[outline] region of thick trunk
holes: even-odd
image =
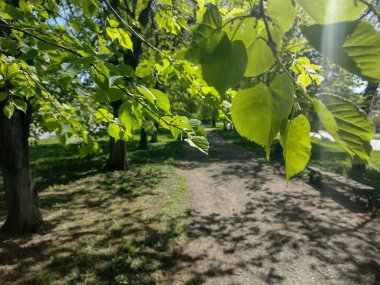
[[[148,137],[147,133],[144,128],[141,128],[140,137],[139,145],[138,148],[141,149],[147,149],[148,145]]]
[[[7,217],[2,229],[12,234],[17,234],[36,231],[40,227],[43,222],[38,204],[37,194],[33,190],[33,183],[31,175],[31,171],[29,161],[29,144],[28,144],[30,116],[16,110],[11,119],[6,118],[0,111],[0,158],[2,169],[4,183],[5,197],[8,213]]]
[[[126,146],[126,142],[118,139],[117,143],[114,138],[110,137],[110,149],[109,156],[107,164],[107,169],[111,171],[120,170],[128,170],[127,153]],[[115,118],[118,116],[118,110],[123,101],[119,100],[112,103],[113,111]]]

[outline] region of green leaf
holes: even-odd
[[[311,151],[310,131],[310,127],[309,123],[307,119],[304,115],[300,115],[292,120],[285,123],[284,124],[281,129],[281,144],[283,148],[283,153],[285,161],[286,177],[287,181],[292,177],[304,169],[308,162],[310,157]]]
[[[371,149],[370,141],[375,133],[372,121],[368,119],[366,113],[362,111],[353,103],[343,98],[336,96],[323,94],[320,98],[324,103],[333,116],[337,124],[338,129],[337,132],[339,138],[355,156],[359,158],[363,161],[369,161]]]
[[[153,70],[153,67],[151,63],[145,60],[141,62],[140,62],[136,69],[135,73],[137,77],[142,78],[143,78],[147,77],[151,75]]]
[[[123,135],[123,131],[120,127],[120,126],[114,123],[111,123],[108,128],[107,131],[107,133],[117,141],[123,138],[124,134]]]
[[[152,92],[147,88],[145,86],[139,85],[141,86],[137,86],[138,91],[146,98],[149,102],[154,104],[156,100],[156,98]]]
[[[191,146],[197,149],[206,154],[208,154],[209,144],[206,138],[202,136],[191,136],[193,137],[186,138],[185,141]]]
[[[108,122],[114,118],[113,114],[106,109],[105,108],[101,108],[97,110],[95,114],[95,118],[97,122]]]
[[[122,98],[124,95],[123,91],[122,91],[118,88],[111,88],[105,92],[107,92],[108,101],[111,102],[113,102],[118,100]]]
[[[112,42],[119,38],[120,36],[120,35],[117,28],[115,28],[107,27],[106,30],[107,35],[109,36]]]
[[[274,79],[270,84],[269,88],[262,83],[260,83],[254,87],[238,91],[232,102],[231,112],[233,121],[238,132],[243,136],[255,142],[264,147],[269,160],[270,148],[273,141],[280,129],[281,124],[283,120],[287,119],[293,104],[294,98],[294,93],[293,84],[286,74],[282,74]]]
[[[169,116],[164,116],[160,118],[159,122],[161,125],[163,127],[171,132],[175,140],[182,132],[182,130],[192,130],[192,129],[188,122],[188,118],[185,116],[180,116],[176,115],[171,117]]]
[[[228,23],[224,28],[231,41],[242,41],[246,49],[247,57],[247,65],[245,75],[249,77],[259,75],[269,70],[271,66],[275,63],[275,58],[271,49],[267,43],[268,38],[264,22],[253,17],[248,17],[250,18],[237,19]],[[271,26],[270,27],[271,34],[277,47],[281,47],[281,34],[278,29],[276,29]]]
[[[283,34],[289,30],[293,23],[296,15],[296,9],[294,3],[294,1],[290,0],[269,0],[267,4],[267,11],[275,25],[278,27],[282,34]]]
[[[15,109],[15,107],[11,101],[10,103],[4,106],[3,108],[3,112],[5,116],[9,119],[13,116]]]
[[[372,25],[367,22],[362,22],[357,21],[327,25],[315,25],[302,27],[302,31],[307,38],[311,45],[321,52],[335,63],[341,66],[350,72],[361,77],[366,80],[372,82],[380,82],[380,33],[374,29]]]
[[[19,110],[24,112],[25,114],[27,109],[27,104],[24,100],[17,98],[13,101],[15,107]]]
[[[133,118],[132,120],[133,107],[131,103],[127,102],[125,102],[119,107],[118,112],[118,116],[120,120],[120,121],[125,128],[125,132],[128,137],[128,138],[132,138],[133,134]]]
[[[201,22],[197,25],[195,27],[193,31],[193,37],[192,42],[188,50],[187,49],[186,57],[192,61],[196,62],[200,62],[204,59],[207,59],[208,57],[214,50],[218,45],[224,34],[222,30],[222,19],[219,13],[217,6],[209,4]]]
[[[365,9],[366,5],[357,0],[317,0],[319,1],[311,0],[298,0],[302,7],[317,23],[322,24],[330,24],[340,22],[344,22],[351,21],[357,19],[360,15]]]
[[[121,46],[127,49],[133,50],[133,45],[132,41],[130,37],[123,29],[119,28],[118,30],[120,35],[119,38],[119,42]]]
[[[229,88],[239,84],[244,75],[247,64],[247,56],[245,47],[241,41],[235,41],[231,43],[226,34],[213,53],[209,55],[208,60],[204,59],[201,64],[203,79],[210,85],[215,87],[221,95]]]
[[[0,102],[6,99],[7,97],[8,99],[9,94],[6,92],[0,92]]]
[[[297,79],[297,83],[298,83],[305,87],[305,88],[309,86],[312,82],[312,81],[309,75],[304,73],[303,73],[299,75]]]
[[[353,153],[346,145],[341,139],[338,134],[338,126],[336,121],[333,115],[322,102],[316,99],[312,99],[312,103],[313,107],[316,112],[321,123],[325,129],[334,139],[337,144],[352,157]]]
[[[155,103],[158,108],[166,112],[166,113],[170,113],[170,103],[169,99],[167,95],[161,91],[157,89],[150,89],[150,90],[155,97],[156,98],[156,102]]]
[[[95,15],[97,10],[97,6],[95,1],[93,0],[83,0],[82,2],[82,6],[84,14],[89,18]]]
[[[30,60],[36,58],[38,55],[38,50],[29,47],[25,47],[21,49],[22,53],[18,58],[25,61],[28,60]]]

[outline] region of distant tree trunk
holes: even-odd
[[[128,170],[127,155],[126,145],[125,141],[120,140],[116,142],[113,138],[110,138],[110,153],[107,165],[107,168],[112,171],[115,170]],[[125,52],[123,56],[123,62],[131,66],[135,70],[139,63],[142,50],[141,40],[134,35],[130,38],[132,39],[134,49],[130,52]],[[148,23],[152,0],[150,0],[147,4],[145,9],[141,12],[139,17],[139,21],[144,28]],[[118,116],[118,109],[123,101],[119,100],[112,103],[113,111],[115,118]],[[120,2],[115,0],[112,7],[119,8]],[[136,1],[133,1],[133,5],[136,5]],[[132,12],[131,10],[126,12]]]
[[[2,228],[5,231],[12,234],[19,234],[27,232],[34,232],[41,226],[43,222],[38,204],[38,200],[37,193],[33,191],[33,183],[29,161],[29,128],[31,114],[30,107],[27,115],[17,109],[10,120],[0,112],[0,161],[2,168],[6,203],[8,212],[6,220]],[[3,104],[0,104],[0,110],[3,110]]]
[[[141,128],[140,135],[140,139],[138,148],[141,149],[147,149],[148,147],[148,136],[146,130],[143,128]]]
[[[158,123],[154,123],[155,128],[156,130],[152,133],[150,142],[153,143],[159,142],[158,141],[159,127]]]
[[[118,140],[117,143],[114,138],[110,137],[110,147],[109,156],[107,164],[107,169],[111,171],[120,170],[128,170],[127,153],[126,146],[126,142],[122,140]],[[119,100],[112,103],[113,113],[115,117],[118,117],[118,110],[123,101]]]
[[[213,117],[213,119],[211,119],[211,125],[214,129],[216,126],[216,121]]]
[[[223,131],[227,131],[227,121],[225,120],[223,120]]]
[[[115,139],[111,137],[110,140],[110,152],[107,165],[107,169],[111,171],[120,170],[128,170],[129,168],[127,160],[127,152],[126,145],[125,141],[119,140],[115,143]]]
[[[364,99],[364,101],[361,106],[362,109],[368,114],[369,114],[371,110],[371,106],[373,101],[377,94],[377,90],[379,86],[379,84],[377,83],[368,83],[363,95]]]

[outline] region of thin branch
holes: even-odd
[[[5,27],[22,32],[28,35],[29,36],[39,40],[47,44],[60,48],[76,55],[80,57],[84,57],[82,55],[71,49],[56,43],[52,42],[41,37],[36,35],[29,32],[24,29],[17,27],[9,25],[4,24],[0,24],[0,27]]]
[[[264,5],[263,0],[260,0],[260,13],[265,25],[266,30],[268,38],[267,45],[273,50],[271,51],[276,51],[277,46],[273,39],[272,35],[271,34],[269,26],[265,13],[264,9]]]
[[[308,101],[312,103],[312,99],[311,98],[307,93],[303,86],[300,86],[298,83],[291,74],[281,59],[277,51],[276,46],[276,45],[273,40],[269,27],[268,21],[267,21],[265,13],[263,4],[263,0],[260,0],[260,13],[263,19],[266,28],[268,39],[268,45],[271,49],[273,54],[280,65],[284,71],[291,80],[298,90],[300,90],[302,94]]]
[[[158,49],[158,48],[154,46],[146,40],[127,23],[125,21],[117,12],[112,6],[108,0],[104,0],[104,1],[108,7],[109,7],[112,12],[125,27],[141,41],[147,45],[151,48],[158,53],[162,53],[162,51]]]
[[[380,23],[380,10],[375,6],[371,3],[366,1],[367,0],[356,0],[364,4],[368,7],[369,11],[373,12],[378,18],[378,19]],[[380,3],[378,2],[380,1],[376,1],[376,4]]]

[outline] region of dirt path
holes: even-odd
[[[291,180],[288,190],[283,176],[263,159],[256,157],[243,148],[221,138],[213,132],[209,132],[208,137],[211,144],[210,153],[208,158],[190,149],[186,153],[184,159],[178,163],[178,172],[187,179],[192,193],[192,220],[187,229],[188,239],[179,245],[180,259],[168,284],[289,284],[294,285],[325,284],[380,284],[380,225],[379,218],[373,218],[359,205],[350,200],[348,194],[340,189],[322,189],[314,188],[300,179]]]

